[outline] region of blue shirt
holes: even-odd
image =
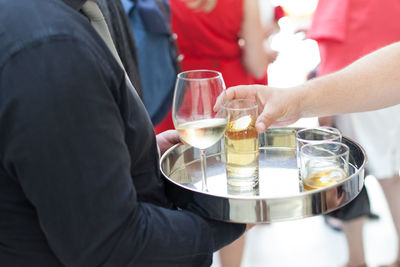
[[[170,109],[172,104],[173,92],[177,73],[175,66],[176,53],[171,39],[171,35],[168,2],[160,1],[164,8],[164,12],[161,11],[160,7],[155,0],[139,0],[134,2],[129,0],[121,0],[126,13],[128,14],[129,20],[135,40],[137,49],[139,72],[140,73],[144,103],[154,125],[162,121]]]

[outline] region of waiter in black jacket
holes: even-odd
[[[212,253],[237,238],[244,230],[244,225],[219,222],[205,219],[187,211],[173,210],[165,194],[163,181],[160,177],[156,139],[151,122],[138,95],[126,78],[122,65],[118,63],[110,48],[94,28],[87,17],[80,11],[85,1],[75,0],[22,0],[16,1],[0,0],[0,246],[0,266],[7,266],[173,266],[210,266],[212,261]],[[162,151],[177,141],[176,136],[170,132],[157,138]]]

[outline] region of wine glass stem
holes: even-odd
[[[204,149],[200,149],[200,157],[201,165],[202,183],[202,191],[208,192],[207,181],[207,175],[206,171],[207,167],[206,156],[205,151]]]

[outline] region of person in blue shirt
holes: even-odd
[[[164,120],[171,107],[176,76],[179,70],[177,56],[177,52],[170,26],[170,12],[168,0],[121,0],[128,18],[136,44],[136,48],[138,56],[138,64],[142,87],[143,97],[145,106],[150,116],[154,126],[157,126],[160,122]]]

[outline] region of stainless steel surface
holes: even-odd
[[[197,149],[184,145],[176,145],[166,152],[161,159],[161,170],[166,178],[168,195],[178,207],[190,210],[204,216],[218,220],[242,223],[261,223],[283,221],[304,218],[329,212],[347,204],[358,195],[364,185],[364,166],[366,162],[365,151],[354,141],[344,137],[342,141],[350,147],[350,176],[340,183],[321,189],[309,191],[303,191],[299,182],[296,155],[295,132],[297,128],[273,128],[260,135],[260,160],[259,189],[252,195],[239,195],[229,192],[227,187],[224,158],[223,142],[218,143],[207,150],[207,174],[208,192],[202,192],[201,187],[200,155]]]

